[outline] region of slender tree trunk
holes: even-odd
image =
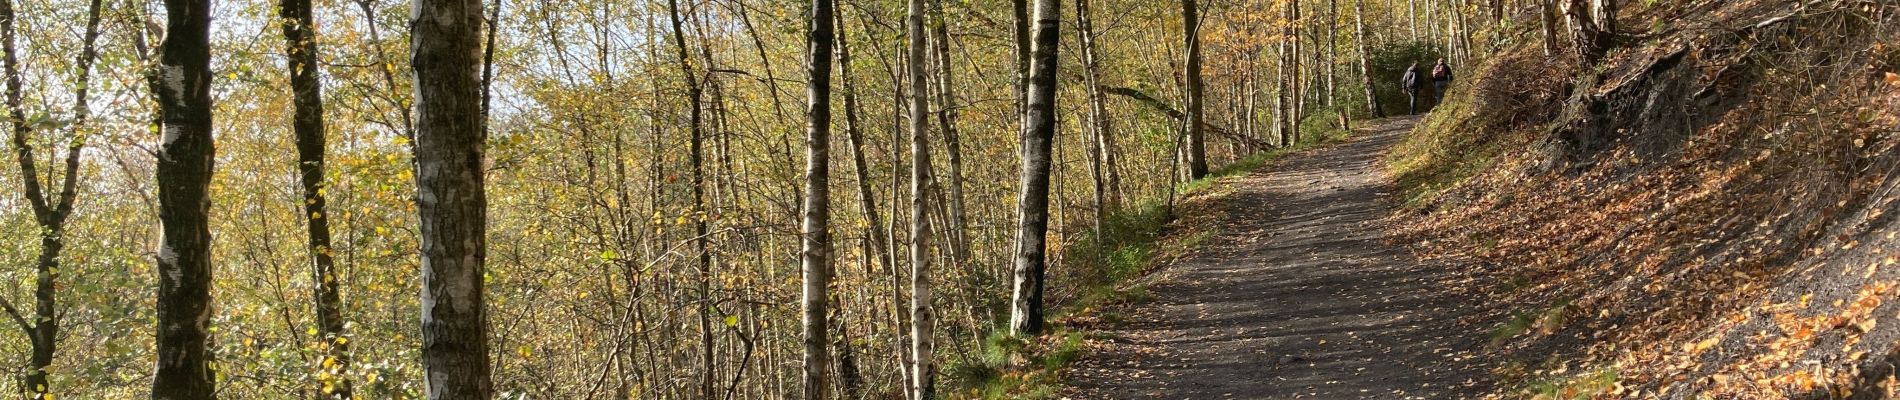
[[[1325,92],[1320,98],[1323,105],[1335,108],[1336,114],[1344,115],[1344,110],[1338,108],[1336,84],[1337,80],[1338,50],[1338,9],[1337,0],[1327,0],[1326,43],[1327,48],[1325,52],[1324,61],[1320,64],[1323,68],[1325,80],[1324,87]]]
[[[1240,95],[1244,97],[1239,118],[1243,125],[1241,135],[1253,140],[1264,142],[1259,136],[1257,120],[1257,110],[1260,90],[1258,83],[1259,68],[1257,60],[1258,50],[1248,50],[1243,59],[1242,64],[1245,69],[1244,76],[1245,81]]]
[[[157,366],[151,383],[154,399],[213,399],[216,394],[209,347],[212,277],[208,215],[210,200],[208,190],[214,164],[209,33],[211,7],[209,0],[165,0],[167,32],[159,48],[158,68],[152,84],[157,99],[162,136],[156,160],[162,238],[157,258],[158,281],[156,327]]]
[[[1102,233],[1102,225],[1109,211],[1120,205],[1112,159],[1114,154],[1110,119],[1107,112],[1105,95],[1101,87],[1101,73],[1096,54],[1093,23],[1090,5],[1091,0],[1076,0],[1078,35],[1082,50],[1083,77],[1089,104],[1088,118],[1090,122],[1087,130],[1091,142],[1089,148],[1091,175],[1094,186],[1094,211],[1093,232],[1099,237]]]
[[[934,21],[931,34],[937,78],[936,95],[939,106],[937,117],[948,160],[948,213],[946,217],[951,260],[954,265],[967,265],[970,259],[966,211],[964,196],[964,173],[960,135],[956,127],[957,108],[948,30],[948,21],[942,0],[932,0],[931,4]]]
[[[1472,45],[1470,14],[1475,12],[1469,5],[1468,0],[1451,0],[1453,8],[1451,10],[1456,33],[1452,39],[1455,43],[1453,55],[1453,60],[1461,66],[1463,61],[1469,58]]]
[[[1362,78],[1362,84],[1367,101],[1366,106],[1369,113],[1376,118],[1381,118],[1385,116],[1376,93],[1375,87],[1376,83],[1370,58],[1369,45],[1369,39],[1366,33],[1364,16],[1365,12],[1365,0],[1355,0],[1355,34],[1358,50],[1360,54],[1360,67]]]
[[[1295,143],[1299,142],[1303,133],[1299,130],[1306,114],[1306,102],[1309,86],[1304,65],[1301,37],[1305,25],[1302,16],[1300,0],[1288,0],[1290,10],[1289,29],[1290,51],[1289,60],[1292,70],[1291,75],[1289,100],[1291,101],[1291,140]]]
[[[1187,52],[1186,69],[1187,103],[1185,107],[1187,114],[1186,159],[1189,177],[1193,179],[1198,179],[1207,175],[1209,170],[1206,154],[1204,127],[1205,123],[1201,47],[1199,31],[1200,21],[1197,0],[1182,0],[1183,14]]]
[[[1542,43],[1545,56],[1551,56],[1556,55],[1559,50],[1557,42],[1559,34],[1556,27],[1557,23],[1556,19],[1558,13],[1555,9],[1555,4],[1556,0],[1538,0],[1539,8],[1539,17],[1542,29]]]
[[[49,198],[41,186],[41,180],[27,135],[31,134],[22,105],[20,70],[15,44],[15,12],[11,0],[0,0],[0,40],[4,40],[7,117],[12,123],[14,148],[20,168],[24,192],[34,216],[40,238],[40,251],[36,264],[34,319],[30,323],[10,302],[0,297],[0,304],[27,336],[31,345],[29,364],[23,375],[24,392],[33,400],[52,399],[49,370],[56,351],[60,325],[56,293],[60,254],[64,247],[64,226],[72,211],[77,195],[78,168],[85,137],[84,130],[90,115],[88,105],[90,73],[97,54],[95,45],[99,32],[103,0],[90,0],[83,46],[76,60],[77,74],[73,108],[73,137],[68,143],[57,198]]]
[[[910,390],[913,399],[926,400],[934,398],[935,369],[934,354],[934,335],[935,323],[931,303],[934,297],[929,279],[931,228],[930,230],[929,184],[932,175],[928,139],[928,121],[927,78],[924,67],[927,43],[924,23],[926,10],[924,0],[908,0],[907,33],[908,39],[907,62],[910,96],[909,127],[912,161],[910,189],[912,217],[910,255],[912,266],[911,287],[912,340],[913,380]]]
[[[875,205],[876,197],[872,190],[867,161],[863,150],[862,125],[858,112],[859,106],[851,66],[848,35],[842,30],[846,25],[841,12],[834,11],[837,64],[845,114],[845,127],[855,175],[856,193],[862,215],[865,221],[864,238],[870,248],[865,253],[865,257],[875,257],[878,264],[886,268],[894,268],[894,262],[882,223]],[[861,381],[852,378],[854,374],[848,372],[858,370],[851,351],[852,344],[841,335],[837,340],[840,353],[841,389],[845,396],[852,399],[863,398]],[[867,266],[866,277],[868,283],[871,271]]]
[[[1418,26],[1418,19],[1416,3],[1417,0],[1406,0],[1407,9],[1407,13],[1410,23],[1410,39],[1414,41],[1418,40],[1420,33]]]
[[[1028,336],[1040,334],[1044,328],[1044,311],[1043,298],[1047,260],[1047,235],[1049,219],[1050,172],[1052,164],[1052,147],[1056,128],[1055,99],[1059,36],[1059,0],[1035,0],[1035,25],[1029,108],[1021,133],[1022,163],[1018,216],[1019,222],[1014,261],[1014,281],[1011,305],[1011,330],[1014,334]]]
[[[1013,15],[1013,33],[1016,75],[1015,80],[1015,99],[1018,119],[1027,118],[1028,110],[1029,71],[1031,60],[1031,34],[1029,0],[1011,0]]]
[[[829,180],[830,86],[834,36],[833,0],[812,0],[811,5],[808,37],[808,113],[806,187],[803,211],[802,271],[804,277],[803,300],[804,356],[804,399],[819,400],[825,398],[827,385],[824,371],[830,362],[827,348],[830,325],[827,305],[831,275],[829,224],[830,220]]]
[[[709,231],[705,207],[705,187],[703,161],[703,104],[704,90],[699,83],[696,71],[691,64],[691,54],[686,47],[678,4],[678,0],[668,0],[668,9],[672,30],[683,78],[687,87],[689,106],[689,127],[691,134],[689,154],[693,175],[692,192],[693,200],[691,216],[695,221],[695,244],[698,263],[698,286],[697,317],[700,330],[702,374],[700,381],[700,395],[707,400],[715,398],[716,381],[712,318],[713,308],[711,289],[712,262],[709,246]]]
[[[1275,45],[1278,66],[1276,70],[1275,125],[1276,142],[1283,147],[1291,146],[1290,136],[1293,128],[1292,106],[1289,92],[1293,89],[1291,83],[1293,78],[1292,70],[1290,44],[1291,26],[1281,29],[1282,37]],[[1290,20],[1290,9],[1284,9],[1283,14]]]
[[[309,253],[314,289],[312,295],[323,358],[318,364],[330,381],[324,383],[323,398],[350,399],[354,397],[349,373],[350,357],[341,314],[340,285],[331,248],[330,216],[327,212],[324,184],[326,138],[314,19],[310,0],[282,0],[279,5],[279,15],[285,41],[289,79],[292,91],[294,115],[293,123],[307,234],[306,249]]]

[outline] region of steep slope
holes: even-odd
[[[1492,343],[1515,361],[1495,372],[1504,383],[1499,395],[1761,398],[1892,395],[1900,334],[1896,224],[1900,162],[1900,89],[1897,6],[1883,1],[1700,1],[1622,2],[1624,27],[1618,48],[1600,65],[1580,65],[1570,56],[1546,57],[1535,41],[1501,50],[1388,157],[1411,210],[1410,238],[1432,253],[1477,257],[1487,284],[1473,289],[1500,306]]]

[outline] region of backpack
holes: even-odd
[[[1449,73],[1448,68],[1443,64],[1435,66],[1431,74],[1432,78],[1435,80],[1445,80],[1449,79]]]

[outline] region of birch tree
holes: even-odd
[[[906,24],[908,41],[906,64],[908,69],[910,150],[912,161],[910,182],[911,228],[910,234],[911,288],[911,340],[912,380],[909,391],[912,399],[925,400],[934,398],[935,388],[934,336],[935,322],[931,304],[934,297],[930,280],[931,247],[930,208],[928,203],[931,174],[930,149],[928,139],[928,85],[924,67],[927,43],[924,23],[926,10],[925,0],[908,0]]]
[[[1052,147],[1055,137],[1057,117],[1055,105],[1059,35],[1059,0],[1036,0],[1033,54],[1029,92],[1029,109],[1021,131],[1022,160],[1018,215],[1019,221],[1016,245],[1010,326],[1013,333],[1026,336],[1040,334],[1044,329],[1045,322],[1043,298],[1047,265],[1047,237],[1049,221],[1050,172],[1053,162]]]
[[[804,355],[804,399],[811,400],[825,399],[827,384],[824,372],[829,361],[827,332],[829,328],[828,301],[831,276],[830,250],[829,143],[831,110],[830,97],[831,66],[834,39],[833,4],[832,0],[813,0],[810,5],[807,60],[808,68],[808,116],[806,142],[807,154],[802,247]]]
[[[1376,83],[1369,50],[1368,38],[1365,27],[1365,0],[1355,0],[1355,40],[1360,56],[1359,64],[1360,68],[1363,88],[1367,103],[1367,110],[1374,118],[1381,118],[1385,116],[1376,93]]]
[[[417,119],[415,151],[416,207],[421,235],[422,271],[422,361],[425,372],[425,395],[432,400],[493,398],[494,391],[490,376],[485,289],[487,202],[483,149],[488,135],[483,117],[481,84],[483,5],[481,0],[415,0],[410,20],[413,76],[416,88],[415,113]]]
[[[211,7],[209,0],[166,0],[166,33],[158,49],[158,64],[153,86],[159,109],[160,143],[156,158],[156,175],[162,236],[157,258],[157,367],[152,379],[152,396],[156,399],[210,399],[216,396],[209,339],[212,308],[211,287],[212,279],[209,220],[209,188],[214,161],[209,32]]]

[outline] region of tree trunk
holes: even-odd
[[[414,147],[424,290],[421,304],[426,395],[431,399],[487,399],[493,396],[487,340],[484,292],[486,205],[483,150],[487,134],[481,106],[480,55],[483,8],[481,0],[416,0],[411,21],[414,77],[416,88],[417,141]]]
[[[31,347],[30,362],[23,375],[24,392],[33,400],[52,399],[49,372],[56,350],[60,325],[56,293],[60,254],[64,247],[64,228],[77,196],[77,177],[84,140],[78,131],[89,119],[88,99],[91,68],[97,56],[95,45],[99,32],[103,0],[90,0],[83,47],[76,60],[77,74],[73,108],[73,138],[68,142],[58,198],[49,198],[42,187],[28,135],[32,133],[22,108],[22,87],[15,43],[15,12],[11,0],[0,0],[0,40],[4,40],[4,50],[7,114],[12,123],[14,148],[21,173],[21,180],[40,235],[40,250],[36,265],[34,317],[30,323],[10,302],[0,297],[0,304],[28,337]]]
[[[159,108],[159,119],[162,135],[155,163],[162,237],[157,258],[158,279],[156,325],[156,346],[157,364],[151,385],[154,399],[209,399],[215,397],[214,374],[210,367],[209,332],[212,309],[210,292],[212,280],[208,215],[210,200],[208,191],[214,163],[209,33],[211,7],[209,0],[165,0],[167,32],[159,48],[159,63],[153,88]]]
[[[1015,57],[1016,77],[1014,90],[1018,119],[1027,118],[1028,108],[1029,72],[1031,60],[1031,34],[1029,0],[1011,0],[1013,15],[1013,28],[1012,33],[1014,41],[1013,53]]]
[[[1246,69],[1244,86],[1241,95],[1245,97],[1240,118],[1243,124],[1241,135],[1254,140],[1261,140],[1257,122],[1260,89],[1258,81],[1259,74],[1258,55],[1258,48],[1246,52],[1243,63]]]
[[[1367,110],[1374,118],[1381,118],[1385,116],[1376,93],[1375,87],[1376,83],[1370,58],[1368,38],[1365,27],[1365,0],[1355,0],[1355,33],[1358,50],[1360,54],[1360,66]]]
[[[1289,98],[1292,102],[1290,122],[1291,126],[1292,142],[1297,143],[1302,139],[1301,125],[1307,113],[1306,102],[1310,87],[1307,81],[1307,70],[1304,65],[1305,59],[1301,57],[1304,54],[1300,36],[1304,29],[1304,23],[1300,6],[1301,0],[1289,0],[1289,5],[1291,14],[1289,28],[1289,37],[1291,49],[1290,59],[1292,71],[1291,92]]]
[[[970,259],[967,225],[964,196],[964,178],[961,139],[956,127],[957,111],[948,29],[948,22],[942,0],[932,0],[931,6],[935,20],[931,38],[937,75],[936,94],[939,107],[937,116],[948,160],[948,214],[946,218],[952,264],[967,265]]]
[[[1613,2],[1606,0],[1558,0],[1563,2],[1564,12],[1574,39],[1573,50],[1585,64],[1593,63],[1602,59],[1610,47],[1613,36],[1615,8]]]
[[[827,384],[824,371],[829,363],[827,332],[830,327],[827,303],[831,276],[829,224],[830,220],[829,179],[830,87],[834,37],[833,0],[812,0],[810,14],[810,29],[808,33],[808,113],[806,185],[803,213],[802,270],[804,277],[803,304],[805,400],[825,399]]]
[[[1337,93],[1336,88],[1338,56],[1338,11],[1337,0],[1327,0],[1328,8],[1326,26],[1326,49],[1323,62],[1320,63],[1324,72],[1324,92],[1320,98],[1323,106],[1334,107],[1336,114],[1344,115],[1344,111],[1337,108],[1339,104],[1336,100]]]
[[[1188,114],[1187,129],[1187,162],[1189,178],[1198,179],[1207,175],[1209,171],[1206,155],[1205,137],[1203,129],[1205,119],[1201,51],[1197,0],[1182,0],[1187,52],[1186,69],[1187,103],[1185,107]]]
[[[875,203],[876,198],[869,179],[868,165],[863,149],[862,126],[858,111],[859,107],[851,66],[848,35],[844,33],[843,13],[834,10],[836,53],[845,114],[845,128],[855,175],[857,199],[865,222],[864,234],[870,249],[865,252],[865,257],[876,257],[877,262],[885,268],[894,268],[894,260]],[[839,360],[841,372],[856,371],[855,358],[850,357],[852,344],[841,335],[838,339],[840,354]],[[852,378],[853,374],[841,374],[841,389],[845,396],[852,399],[862,398],[861,381]],[[867,282],[870,273],[867,267]]]
[[[1406,0],[1407,9],[1407,13],[1410,23],[1410,40],[1417,41],[1420,34],[1418,26],[1418,20],[1416,4],[1416,0]]]
[[[1545,56],[1552,56],[1557,54],[1558,50],[1558,32],[1556,26],[1557,11],[1555,9],[1555,0],[1539,0],[1539,17],[1542,29],[1542,43]]]
[[[715,398],[714,347],[712,330],[713,308],[710,285],[712,264],[708,237],[709,231],[705,207],[705,180],[703,164],[703,104],[704,90],[690,61],[692,57],[685,44],[678,0],[668,0],[668,9],[672,32],[683,77],[687,87],[689,107],[689,127],[691,134],[689,149],[691,168],[693,172],[692,192],[693,200],[690,216],[695,220],[695,245],[698,263],[698,283],[697,319],[700,330],[702,371],[700,379],[700,395],[706,399]]]
[[[1056,129],[1055,98],[1059,35],[1059,0],[1036,0],[1035,5],[1035,24],[1029,108],[1021,133],[1022,162],[1018,217],[1019,221],[1014,262],[1014,281],[1011,304],[1010,332],[1023,336],[1039,335],[1044,327],[1044,311],[1043,298],[1047,260],[1047,236],[1049,217],[1050,172],[1052,165],[1052,146]]]
[[[913,379],[910,390],[913,399],[926,400],[934,398],[935,365],[934,360],[934,316],[930,305],[934,297],[929,279],[931,229],[930,228],[929,185],[932,176],[928,135],[928,121],[927,78],[924,73],[924,67],[927,43],[924,23],[925,0],[908,0],[907,33],[907,62],[910,97],[909,102],[909,127],[912,161],[910,189],[911,198],[910,255],[912,266],[911,331],[912,341]]]
[[[1617,29],[1616,16],[1617,10],[1615,0],[1591,0],[1591,8],[1592,14],[1597,21],[1597,26],[1605,37],[1601,38],[1606,48],[1611,35],[1613,35]]]
[[[312,297],[323,358],[318,364],[328,378],[323,384],[323,398],[350,399],[354,397],[349,373],[350,357],[341,314],[340,285],[331,248],[330,215],[327,211],[324,184],[326,138],[314,19],[310,0],[282,0],[279,5],[280,21],[285,41],[294,112],[293,126],[303,200],[303,214],[306,219],[307,245],[315,290]]]
[[[1101,72],[1095,46],[1094,29],[1089,0],[1076,0],[1078,35],[1081,44],[1085,89],[1089,104],[1088,116],[1090,124],[1087,130],[1090,138],[1090,163],[1095,196],[1093,229],[1097,237],[1101,235],[1103,222],[1109,212],[1120,205],[1119,178],[1115,170],[1113,137],[1110,118],[1106,109],[1106,96],[1101,87]]]
[[[1290,132],[1292,128],[1291,103],[1289,96],[1292,81],[1290,46],[1286,35],[1290,35],[1291,27],[1281,29],[1282,37],[1275,45],[1277,56],[1275,104],[1275,132],[1277,144],[1283,147],[1290,146]],[[1290,16],[1290,12],[1283,12],[1283,16]]]

